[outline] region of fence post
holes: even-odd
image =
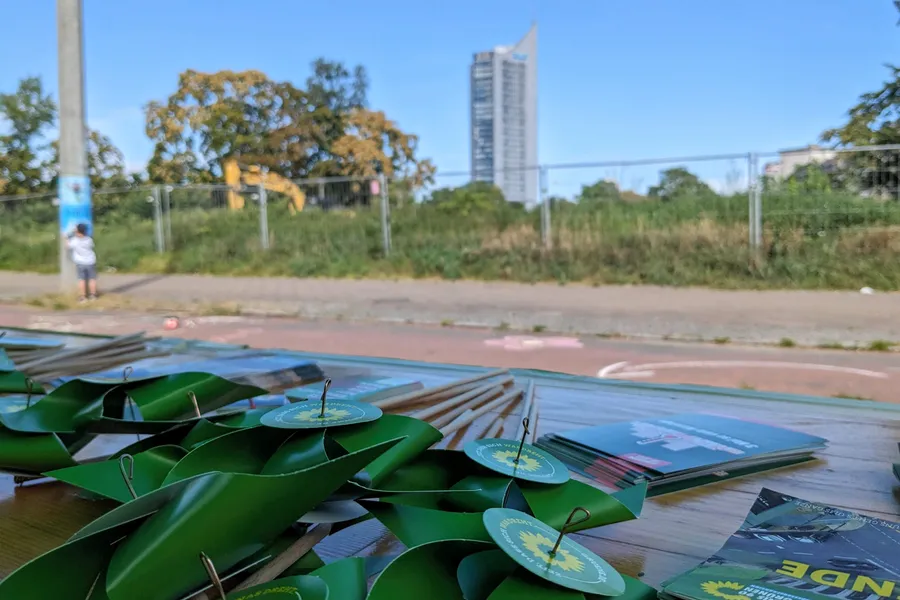
[[[383,249],[385,257],[389,256],[392,244],[391,234],[390,211],[388,188],[388,182],[384,173],[379,174],[381,215],[381,223],[383,238]]]
[[[551,209],[548,191],[548,171],[546,167],[540,167],[539,176],[541,223],[541,237],[544,248],[548,250],[552,248],[551,221]]]
[[[267,193],[263,183],[259,183],[258,187],[260,214],[260,237],[261,247],[264,251],[269,249],[269,238],[267,212]]]
[[[761,250],[763,243],[763,208],[762,204],[763,190],[762,182],[759,169],[759,158],[757,154],[754,163],[755,188],[754,201],[754,218],[755,216],[754,230],[755,234],[753,242],[753,246],[757,251]]]
[[[163,187],[163,212],[165,228],[165,244],[167,249],[172,249],[172,236],[171,213],[171,206],[170,193],[174,188],[171,186],[167,185]]]
[[[154,223],[156,247],[158,253],[165,253],[165,241],[163,235],[163,229],[161,209],[161,204],[160,185],[153,186],[151,200],[153,205],[154,217]]]
[[[751,152],[748,156],[748,207],[749,221],[748,225],[749,233],[749,246],[754,251],[758,251],[762,245],[762,225],[761,190],[759,178],[759,168],[758,155]]]

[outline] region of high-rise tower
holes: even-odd
[[[499,46],[490,51],[475,53],[471,69],[470,97],[471,111],[471,168],[473,180],[491,182],[499,187],[508,201],[524,203],[532,207],[538,200],[537,113],[537,26],[533,25],[526,35],[514,46]]]

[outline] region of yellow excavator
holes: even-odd
[[[266,190],[287,195],[291,200],[289,206],[290,212],[294,214],[303,210],[306,202],[306,196],[298,186],[286,178],[274,173],[263,173],[259,166],[248,166],[243,172],[239,162],[235,159],[227,159],[223,165],[223,170],[225,182],[229,188],[226,193],[229,210],[241,210],[244,206],[244,198],[241,193],[247,188],[258,188],[261,184]]]

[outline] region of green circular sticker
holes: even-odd
[[[518,456],[520,442],[504,439],[490,438],[470,441],[463,447],[466,455],[479,464],[493,471],[522,480],[548,484],[562,484],[570,479],[569,469],[555,457],[542,450],[527,444],[522,447],[522,454]]]
[[[321,403],[309,401],[290,404],[270,411],[261,417],[261,423],[266,426],[287,429],[317,429],[360,424],[377,420],[383,414],[380,408],[367,404],[350,401],[335,400],[326,402],[323,415]]]
[[[607,596],[618,596],[625,592],[625,580],[605,560],[565,536],[555,554],[549,555],[559,535],[558,531],[522,512],[510,509],[492,508],[484,512],[483,521],[488,533],[497,545],[516,562],[534,574],[559,586],[586,593]]]

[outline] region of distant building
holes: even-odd
[[[537,114],[537,26],[533,25],[527,34],[514,47],[499,46],[490,51],[475,53],[471,68],[470,93],[471,117],[471,168],[473,180],[491,182],[500,188],[508,201],[535,205],[538,199]]]
[[[765,164],[764,174],[774,179],[782,180],[792,176],[798,167],[814,164],[827,165],[833,163],[837,157],[837,152],[829,149],[824,149],[817,145],[811,145],[803,148],[783,150],[779,152],[779,161]]]

